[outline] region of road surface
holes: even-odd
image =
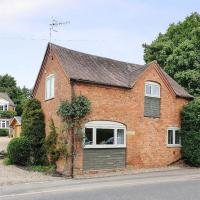
[[[50,181],[24,184],[0,187],[0,200],[200,200],[200,169],[182,169],[180,170],[176,170],[161,172],[155,172],[131,175],[127,175],[101,178],[83,179],[70,179],[55,181]]]

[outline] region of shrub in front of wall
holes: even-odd
[[[4,137],[9,135],[9,130],[7,129],[0,129],[0,137]]]
[[[180,131],[182,142],[182,150],[183,156],[189,164],[193,165],[194,166],[200,166],[200,98],[197,98],[191,102],[187,105],[184,108],[181,114],[181,131]]]
[[[45,142],[45,127],[44,116],[43,111],[42,111],[40,102],[36,99],[31,99],[26,102],[26,103],[23,110],[22,119],[22,135],[28,138],[30,142],[31,154],[31,164],[36,165],[40,165],[44,164],[47,160],[45,148],[44,144]]]
[[[16,112],[14,111],[0,111],[0,117],[5,118],[14,118],[12,117],[16,116]]]
[[[30,152],[31,152],[29,139],[26,137],[21,137],[19,138],[15,138],[10,141],[7,148],[7,152],[8,158],[12,164],[22,165],[23,166],[27,165],[30,161]]]

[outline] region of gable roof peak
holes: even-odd
[[[173,90],[178,97],[189,98],[189,99],[193,98],[188,92],[175,81],[167,74],[162,69],[156,60],[144,65],[130,63],[128,62],[120,61],[109,58],[102,57],[81,52],[69,49],[52,43],[48,43],[48,44],[45,56],[50,56],[47,52],[51,51],[52,55],[55,55],[64,71],[69,78],[74,81],[90,83],[110,86],[126,88],[132,88],[137,80],[144,71],[150,66],[155,65],[159,70],[163,76],[167,81],[167,83]],[[35,94],[35,90],[37,90],[40,71],[33,91],[33,95]],[[43,63],[41,69],[43,68],[45,57]]]
[[[8,101],[10,106],[15,106],[15,104],[14,103],[6,92],[0,92],[0,99],[4,99],[4,100]]]

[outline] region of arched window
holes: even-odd
[[[126,128],[123,124],[111,121],[92,121],[85,124],[85,148],[108,148],[125,147],[126,145]]]
[[[146,82],[145,83],[145,96],[160,98],[160,86],[159,84],[155,82],[148,81]]]

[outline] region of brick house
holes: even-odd
[[[14,103],[8,95],[7,93],[0,92],[0,112],[15,111],[15,105]],[[10,133],[10,128],[9,124],[12,118],[6,117],[1,117],[0,115],[0,129],[7,129]]]
[[[76,174],[91,170],[110,169],[115,168],[134,167],[136,168],[165,166],[179,159],[181,155],[180,150],[181,144],[181,140],[178,133],[180,126],[180,112],[183,106],[187,104],[193,97],[185,91],[182,87],[163,71],[156,61],[150,63],[146,65],[138,65],[82,53],[49,43],[34,87],[33,96],[42,102],[41,103],[45,115],[46,127],[46,135],[49,131],[49,119],[52,117],[57,127],[61,126],[61,120],[56,113],[61,101],[67,99],[71,99],[73,95],[84,95],[90,99],[92,107],[92,111],[88,117],[88,121],[85,125],[85,145],[78,144],[79,148],[75,161],[75,172]],[[59,160],[57,164],[58,170],[63,172],[63,161]]]

